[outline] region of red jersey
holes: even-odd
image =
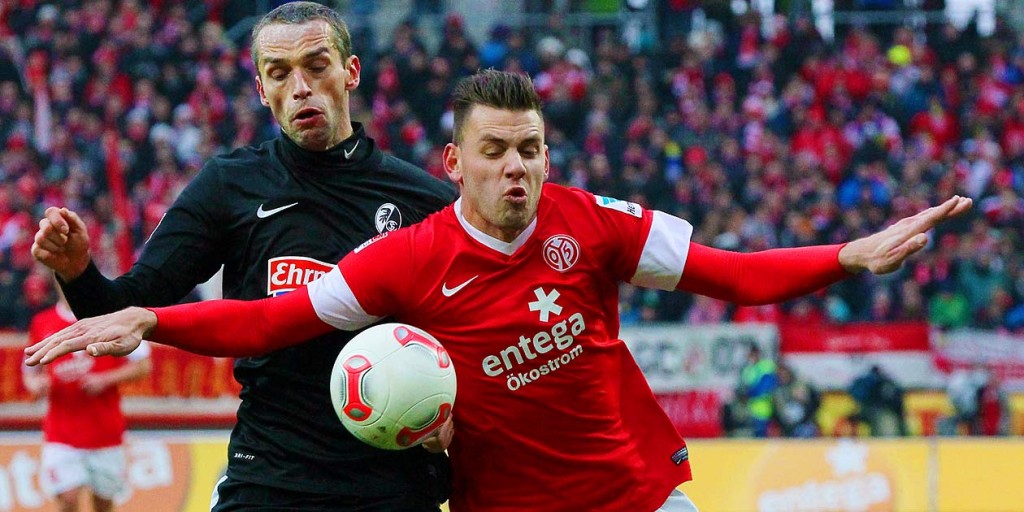
[[[459,378],[458,401],[453,413],[457,432],[449,450],[454,472],[451,510],[496,511],[585,510],[589,511],[656,510],[678,484],[691,479],[686,445],[654,399],[647,382],[619,337],[618,286],[621,281],[670,291],[680,282],[693,229],[686,221],[630,203],[549,184],[544,187],[537,218],[515,241],[506,244],[475,229],[460,214],[461,200],[409,229],[385,233],[354,251],[325,276],[309,285],[309,297],[320,319],[340,329],[354,329],[386,315],[421,328],[438,338],[453,358]]]
[[[45,441],[70,445],[77,448],[92,449],[121,445],[126,425],[120,406],[120,396],[117,386],[111,386],[96,396],[88,395],[81,386],[81,380],[87,374],[109,371],[123,364],[126,359],[113,357],[92,357],[81,351],[62,356],[44,368],[51,382],[48,397],[48,408],[42,424]],[[74,323],[75,319],[70,310],[59,305],[43,311],[34,316],[29,327],[29,346]],[[134,359],[147,356],[148,348],[143,344],[141,354],[130,356]]]

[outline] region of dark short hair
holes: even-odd
[[[476,104],[498,109],[516,111],[533,110],[542,115],[542,103],[529,76],[523,74],[487,69],[464,78],[456,85],[452,94],[453,98],[454,121],[453,138],[455,143],[460,143],[462,139],[462,127],[469,112]]]
[[[347,25],[339,13],[331,8],[311,1],[299,1],[284,4],[274,9],[262,17],[253,28],[251,34],[251,57],[259,75],[259,54],[258,37],[263,28],[272,24],[301,24],[316,20],[325,20],[331,28],[333,33],[332,41],[338,50],[343,60],[352,55],[351,40]]]

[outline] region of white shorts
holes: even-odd
[[[125,488],[127,475],[126,468],[126,458],[124,448],[120,446],[98,449],[81,449],[58,443],[44,443],[41,452],[40,484],[43,490],[52,497],[67,491],[84,486],[90,488],[96,496],[106,499],[112,499]]]
[[[665,503],[654,512],[698,512],[696,505],[689,498],[686,494],[676,488],[669,496]]]

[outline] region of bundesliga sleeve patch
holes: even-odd
[[[683,462],[688,460],[688,449],[685,445],[671,456],[671,460],[677,465],[679,465]]]
[[[595,195],[597,205],[602,207],[619,211],[633,216],[638,218],[642,218],[642,209],[638,204],[609,197],[597,195]]]

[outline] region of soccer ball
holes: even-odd
[[[330,382],[330,395],[335,412],[348,431],[367,444],[381,449],[400,450],[419,444],[445,422],[451,414],[456,394],[456,374],[448,353],[434,337],[420,329],[401,323],[385,323],[368,328],[351,339],[341,351],[334,365]]]

